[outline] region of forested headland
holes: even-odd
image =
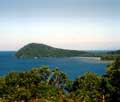
[[[103,51],[102,53],[98,53],[92,52],[92,53],[88,51],[71,50],[66,49],[62,49],[53,47],[43,44],[33,43],[28,44],[26,45],[16,52],[15,56],[18,58],[31,58],[35,59],[47,57],[47,58],[54,57],[58,57],[56,58],[61,57],[98,57],[102,59],[100,60],[112,60],[112,61],[116,59],[118,57],[120,57],[120,50],[114,51],[110,51],[106,52],[105,50],[105,52]]]
[[[80,56],[84,55],[88,54],[88,53],[84,51],[70,50],[62,49],[49,46],[44,44],[31,43],[26,45],[16,52],[16,57],[19,58],[36,58],[51,57],[74,57],[79,56],[82,55]]]

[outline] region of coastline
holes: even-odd
[[[113,63],[113,60],[102,60],[101,57],[71,57],[71,58],[78,58],[79,59],[80,58],[80,59],[83,59],[84,61],[94,62],[94,61],[99,63],[107,63],[110,64],[110,63]],[[85,59],[85,60],[84,60]]]

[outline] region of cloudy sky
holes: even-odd
[[[55,47],[68,49],[85,50],[101,50],[120,49],[120,0],[0,0],[0,50],[17,50],[26,44],[33,42],[46,44],[51,45]]]

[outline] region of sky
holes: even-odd
[[[0,50],[17,50],[29,43],[41,43],[53,46],[54,47],[67,49],[82,50],[115,50],[120,49],[120,0],[0,0]]]

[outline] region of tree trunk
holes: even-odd
[[[105,102],[105,95],[103,95],[102,98],[102,102]]]

